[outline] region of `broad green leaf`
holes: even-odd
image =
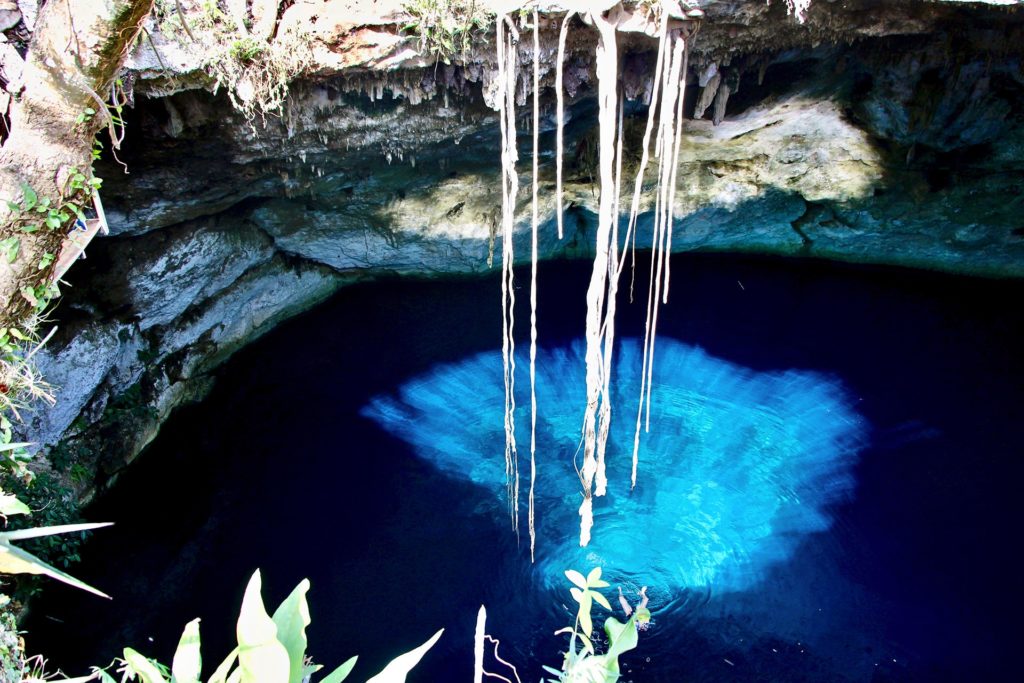
[[[6,258],[9,263],[13,263],[18,257],[21,245],[19,237],[13,236],[0,241],[0,250]]]
[[[23,183],[21,187],[22,187],[24,199],[24,204],[25,210],[31,210],[36,205],[38,197],[32,187],[27,184]]]
[[[405,683],[409,671],[421,660],[424,655],[437,641],[443,633],[445,629],[440,629],[426,642],[413,650],[401,655],[393,660],[378,674],[370,679],[365,683]]]
[[[566,570],[565,575],[573,584],[581,589],[587,588],[587,580],[580,572],[573,570]]]
[[[609,602],[603,594],[595,590],[596,591],[589,591],[594,601],[595,601],[607,610],[612,611],[612,608]]]
[[[307,640],[304,629],[311,623],[306,596],[310,586],[308,579],[303,579],[300,583],[275,611],[273,615],[273,621],[277,629],[277,639],[285,648],[288,654],[290,664],[289,683],[301,683],[303,676],[303,669]]]
[[[604,628],[609,640],[608,651],[602,656],[606,659],[605,668],[609,671],[619,674],[618,657],[624,652],[634,649],[638,643],[638,635],[634,615],[624,624],[612,617],[607,618]]]
[[[153,662],[136,651],[130,648],[125,648],[123,652],[124,659],[130,669],[141,679],[142,683],[167,683],[165,679]]]
[[[231,670],[235,663],[238,657],[238,648],[236,647],[217,668],[209,680],[209,683],[225,683]]]
[[[584,591],[574,587],[570,588],[570,592],[575,601],[582,604],[584,597]]]
[[[28,552],[16,546],[11,545],[8,541],[10,537],[21,532],[0,533],[0,573],[26,573],[40,575],[45,575],[104,598],[109,598],[109,596],[45,562]],[[33,532],[32,528],[24,531]]]
[[[0,492],[0,516],[9,516],[21,514],[31,514],[31,509],[14,495]]]
[[[237,624],[238,653],[241,681],[248,683],[287,683],[290,671],[289,657],[285,646],[277,640],[277,627],[266,611],[260,594],[261,588],[261,577],[258,569],[251,578],[244,595],[240,614]]]
[[[115,679],[102,669],[97,669],[96,674],[101,682],[102,683],[116,683]]]
[[[172,663],[172,683],[198,683],[201,673],[201,660],[200,619],[196,618],[187,624],[179,641]]]
[[[348,660],[321,680],[319,683],[340,683],[346,679],[354,667],[357,661],[357,656],[353,656]]]
[[[596,566],[589,572],[586,578],[586,582],[588,587],[593,585],[593,582],[601,580],[602,570],[601,566]]]

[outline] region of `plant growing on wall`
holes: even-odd
[[[465,57],[478,33],[489,21],[491,16],[485,7],[483,0],[410,0],[403,5],[403,9],[409,14],[410,19],[401,30],[418,38],[420,51],[434,55],[438,59],[447,64],[456,56]]]

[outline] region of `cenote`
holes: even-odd
[[[234,621],[246,579],[260,567],[267,603],[277,604],[303,576],[311,579],[310,653],[329,668],[358,653],[360,681],[443,626],[446,633],[411,676],[414,681],[470,680],[475,610],[487,605],[489,629],[525,680],[538,680],[541,663],[558,667],[571,605],[563,569],[601,566],[610,582],[632,596],[647,584],[654,623],[623,661],[626,681],[1000,680],[1012,675],[1024,597],[1012,551],[1024,516],[1018,491],[1024,386],[1019,350],[1024,333],[1021,283],[792,259],[694,254],[673,257],[672,296],[659,321],[651,432],[643,439],[637,489],[628,489],[644,306],[620,292],[615,415],[609,449],[609,496],[598,499],[593,544],[580,550],[577,541],[578,482],[573,468],[583,404],[580,344],[589,263],[542,263],[539,280],[537,558],[531,564],[525,530],[528,410],[517,411],[523,477],[520,535],[512,531],[504,478],[498,277],[424,281],[403,279],[349,286],[315,309],[284,323],[230,359],[205,401],[176,411],[151,447],[86,514],[117,525],[90,538],[76,575],[114,596],[111,603],[61,586],[48,586],[23,626],[54,665],[76,675],[117,655],[125,644],[168,662],[185,622],[201,616],[205,654],[212,663],[233,647]],[[520,389],[526,391],[526,323],[517,327]]]

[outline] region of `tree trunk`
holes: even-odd
[[[103,102],[109,98],[112,84],[153,5],[153,0],[50,0],[39,13],[25,65],[20,96],[13,98],[10,107],[10,133],[0,150],[0,199],[21,203],[24,185],[56,206],[69,194],[68,181],[76,170],[90,177],[92,140],[106,120]],[[0,208],[0,239],[16,236],[20,239],[20,251],[13,262],[0,255],[0,327],[18,326],[34,308],[21,290],[47,281],[50,268],[38,268],[44,252],[56,253],[69,225],[25,234],[14,222],[20,214],[2,201]],[[97,113],[83,122],[79,118],[89,108]],[[81,203],[90,203],[86,196]]]

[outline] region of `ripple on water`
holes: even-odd
[[[595,500],[594,539],[587,548],[580,548],[575,534],[580,488],[572,461],[577,460],[585,392],[583,343],[539,351],[537,363],[537,579],[553,587],[564,588],[563,569],[602,566],[609,580],[632,590],[648,584],[659,597],[656,611],[690,611],[716,594],[748,590],[764,578],[768,569],[788,559],[805,536],[830,529],[832,508],[854,493],[853,469],[866,430],[838,379],[808,371],[758,372],[712,357],[699,348],[664,338],[658,340],[649,432],[642,437],[637,487],[630,491],[631,454],[640,384],[641,346],[636,339],[623,340],[617,347],[613,391],[613,424],[608,447],[608,496]],[[448,475],[476,483],[493,493],[489,504],[495,516],[507,515],[502,411],[504,403],[500,352],[494,351],[436,367],[402,386],[395,394],[376,397],[363,411],[389,432],[411,444],[419,455]],[[521,485],[521,508],[525,508],[529,473],[529,379],[522,361],[517,370],[517,417]]]

